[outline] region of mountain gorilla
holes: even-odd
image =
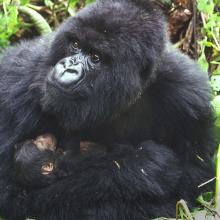
[[[0,167],[0,213],[9,220],[20,220],[26,217],[44,220],[126,220],[144,220],[160,216],[175,216],[175,203],[180,199],[186,199],[190,208],[194,205],[195,200],[199,193],[212,189],[212,183],[201,187],[197,187],[215,176],[211,160],[214,145],[212,129],[213,120],[207,74],[202,73],[193,61],[172,48],[166,37],[166,27],[161,11],[148,0],[101,0],[83,9],[67,21],[51,35],[22,43],[9,49],[2,55],[0,65]],[[72,153],[62,160],[64,168],[69,171],[70,175],[65,176],[46,186],[40,187],[32,187],[19,182],[16,177],[14,158],[16,151],[15,145],[28,139],[33,139],[42,134],[51,133],[56,137],[58,146],[62,146],[64,151],[69,149]],[[95,153],[82,154],[79,146],[81,141],[96,142],[106,150]]]

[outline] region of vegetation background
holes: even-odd
[[[217,146],[220,142],[220,0],[154,0],[162,9],[167,16],[168,26],[168,33],[173,44],[193,59],[197,60],[202,69],[209,73],[210,83],[213,90],[213,99],[212,103],[216,113],[216,124]],[[5,48],[18,42],[22,39],[30,39],[36,36],[46,34],[54,30],[64,20],[69,16],[73,16],[81,8],[95,0],[4,0],[0,0],[0,53]],[[216,163],[217,176],[207,182],[216,181],[216,192],[208,192],[202,195],[198,199],[198,206],[191,214],[188,208],[186,202],[182,200],[177,203],[176,212],[176,218],[191,220],[220,219],[220,153],[216,153],[215,157],[212,162]]]

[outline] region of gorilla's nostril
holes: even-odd
[[[74,65],[78,64],[77,63],[77,58],[75,57],[71,60]]]
[[[61,61],[60,64],[61,65],[62,65],[65,69],[66,65],[65,61]]]

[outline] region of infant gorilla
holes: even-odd
[[[71,175],[71,170],[65,170],[65,163],[68,163],[68,159],[73,157],[69,157],[74,151],[67,149],[69,150],[63,151],[61,148],[57,147],[57,141],[54,135],[50,134],[39,135],[35,140],[28,140],[16,145],[15,148],[15,154],[14,159],[15,163],[15,176],[18,181],[24,184],[31,186],[39,187],[44,186],[53,182],[60,178],[65,177]],[[85,154],[90,152],[94,150],[101,150],[100,146],[91,142],[80,142],[78,147],[80,148],[80,153]]]

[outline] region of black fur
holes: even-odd
[[[194,206],[195,199],[201,192],[212,189],[212,183],[198,189],[198,185],[214,177],[214,171],[211,160],[213,151],[212,114],[210,103],[210,92],[207,83],[208,79],[190,59],[173,49],[166,38],[164,20],[161,12],[150,1],[126,0],[102,0],[83,9],[73,18],[69,19],[52,35],[23,43],[6,51],[0,61],[0,183],[0,213],[9,219],[18,220],[28,216],[48,220],[72,219],[89,220],[142,220],[160,216],[174,216],[175,204],[179,199],[185,199],[190,207]],[[108,147],[108,151],[81,156],[76,153],[70,166],[65,164],[67,169],[71,169],[72,175],[44,188],[38,189],[27,189],[21,184],[17,184],[13,174],[14,144],[47,132],[54,133],[61,146],[71,146],[71,139],[77,137],[83,140],[98,142]],[[102,54],[102,62],[99,67],[90,70],[80,87],[70,92],[81,96],[77,100],[68,94],[50,86],[47,82],[47,76],[59,60],[71,54],[70,49],[71,42],[77,38],[85,50],[96,49]]]

